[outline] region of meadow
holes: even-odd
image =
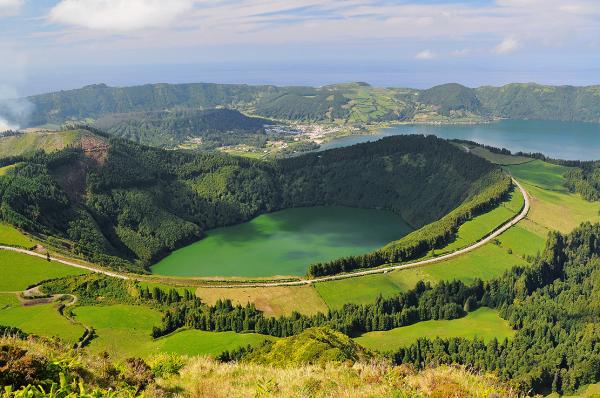
[[[507,321],[499,317],[498,312],[488,308],[479,308],[462,318],[451,320],[433,320],[420,322],[412,325],[385,331],[370,332],[354,339],[358,343],[367,348],[378,351],[392,351],[416,342],[420,338],[433,338],[437,337],[446,338],[458,337],[463,338],[478,338],[488,341],[494,338],[501,340],[512,337],[515,333],[510,327]]]
[[[4,245],[21,247],[24,248],[30,248],[34,246],[36,242],[31,238],[23,233],[13,226],[6,223],[0,222],[0,244]]]
[[[54,304],[43,304],[31,306],[22,306],[15,304],[0,310],[0,325],[12,326],[17,327],[28,333],[34,334],[47,337],[58,337],[69,343],[75,343],[84,334],[84,328],[80,325],[71,322],[66,318],[59,314]]]
[[[152,327],[159,324],[162,317],[159,311],[143,306],[119,304],[108,306],[82,306],[73,310],[76,320],[86,325],[94,328],[98,337],[92,340],[89,349],[94,353],[108,352],[111,357],[117,359],[123,359],[134,356],[146,358],[162,352],[192,355],[217,355],[224,351],[252,344],[257,344],[269,337],[251,333],[245,334],[240,334],[232,332],[206,332],[198,330],[181,330],[156,340],[152,339],[151,334]]]
[[[479,146],[468,145],[470,152],[478,156],[482,157],[491,162],[495,164],[504,165],[513,165],[526,163],[532,161],[532,159],[528,157],[520,156],[509,155],[498,153],[492,152],[487,149],[483,147]]]
[[[435,252],[439,254],[452,252],[476,242],[480,240],[492,231],[496,229],[517,215],[523,207],[524,203],[524,198],[519,190],[515,190],[510,194],[510,198],[489,212],[482,214],[468,221],[460,226],[455,240],[441,249]]]
[[[29,286],[41,281],[51,279],[74,275],[81,275],[87,273],[87,271],[54,262],[49,262],[43,259],[19,253],[0,250],[0,273],[2,276],[0,279],[0,291],[20,291],[25,289]]]
[[[419,280],[433,283],[443,280],[461,280],[467,283],[471,282],[477,278],[484,280],[499,276],[516,265],[526,265],[525,260],[515,254],[509,254],[507,249],[493,243],[489,243],[475,250],[441,262],[425,266],[393,271],[387,273],[327,282],[318,283],[314,285],[320,295],[330,308],[340,308],[346,303],[366,304],[374,301],[380,294],[385,297],[413,288]]]
[[[565,180],[564,175],[568,169],[567,167],[555,165],[539,160],[519,165],[506,166],[513,176],[523,183],[531,198],[531,210],[526,218],[546,232],[550,230],[557,230],[565,233],[570,231],[584,221],[596,222],[600,221],[600,202],[588,202],[578,194],[568,192],[564,185]]]

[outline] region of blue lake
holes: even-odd
[[[528,152],[539,152],[554,158],[574,160],[600,160],[600,124],[592,123],[568,122],[533,120],[503,120],[494,123],[470,125],[423,125],[419,124],[399,125],[382,129],[376,135],[358,135],[343,137],[322,145],[321,150],[336,148],[379,139],[388,136],[407,134],[414,134],[435,135],[441,138],[452,139],[463,139],[497,147],[503,147],[515,152],[519,151]]]

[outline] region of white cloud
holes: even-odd
[[[13,15],[17,13],[20,10],[24,3],[24,0],[0,0],[0,17],[3,16]]]
[[[97,30],[132,31],[151,28],[162,28],[167,27],[177,21],[177,19],[193,8],[194,0],[69,0],[61,0],[50,12],[49,17],[50,21],[54,22]]]
[[[508,54],[513,52],[517,50],[520,46],[520,44],[518,40],[514,37],[510,37],[506,38],[496,46],[492,51],[498,54]]]
[[[417,59],[422,60],[431,60],[436,58],[436,54],[429,50],[424,50],[419,52],[415,55],[416,60]]]

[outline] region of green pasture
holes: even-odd
[[[539,252],[543,251],[546,239],[545,236],[538,234],[527,229],[518,224],[512,227],[498,237],[501,247],[505,248],[522,257],[530,256],[534,256]]]
[[[20,253],[0,250],[0,280],[0,291],[18,291],[26,289],[29,286],[44,280],[64,277],[74,275],[81,275],[89,272],[88,271],[54,262],[49,262],[43,259]]]
[[[0,293],[0,310],[6,309],[10,307],[18,306],[19,305],[19,301],[15,293]]]
[[[366,348],[379,351],[392,351],[411,344],[424,337],[429,338],[439,337],[444,338],[460,337],[465,338],[481,338],[488,341],[494,338],[500,340],[513,337],[515,332],[510,327],[507,321],[501,318],[496,311],[488,308],[481,308],[462,318],[453,320],[434,320],[419,322],[413,325],[398,328],[387,331],[368,332],[354,340]]]
[[[42,304],[31,306],[22,306],[16,305],[0,310],[0,325],[11,326],[17,327],[28,333],[48,337],[58,337],[70,343],[76,342],[84,334],[84,328],[80,325],[71,322],[60,314],[57,310],[54,304]]]
[[[364,304],[371,303],[380,295],[387,297],[413,288],[419,280],[427,281],[433,283],[443,280],[450,280],[457,279],[469,283],[473,282],[476,278],[486,280],[499,276],[514,266],[527,264],[523,258],[515,253],[509,254],[508,249],[495,244],[489,243],[468,253],[437,263],[426,266],[393,271],[386,273],[326,282],[316,283],[314,286],[329,308],[340,308],[346,303]]]
[[[532,158],[521,156],[508,155],[504,154],[496,153],[489,151],[489,150],[479,146],[468,145],[470,152],[491,162],[492,163],[500,165],[513,165],[526,163],[532,161]],[[462,144],[456,144],[459,145],[464,145]]]
[[[519,190],[514,190],[510,195],[509,199],[490,211],[473,218],[460,226],[455,240],[442,249],[437,250],[438,254],[443,253],[449,253],[470,245],[480,240],[494,230],[501,226],[514,217],[520,212],[524,204],[524,200],[523,196]]]
[[[209,355],[216,356],[224,351],[246,346],[251,345],[258,345],[267,339],[272,340],[274,337],[251,333],[219,332],[210,332],[198,330],[182,330],[156,340],[155,344],[161,352],[174,353],[182,355]]]
[[[567,191],[564,185],[565,180],[564,175],[570,168],[545,162],[541,160],[534,160],[534,161],[522,164],[506,166],[506,169],[508,169],[514,177],[523,182],[543,189],[557,191]]]
[[[34,246],[36,242],[29,237],[11,225],[9,224],[0,222],[0,244],[5,245],[22,247],[23,248],[30,248]]]
[[[145,358],[157,353],[166,352],[190,355],[217,355],[224,351],[251,344],[258,344],[268,337],[255,334],[239,334],[232,332],[207,332],[196,330],[183,330],[155,340],[151,336],[152,327],[160,324],[162,316],[159,311],[143,306],[118,304],[110,306],[89,306],[79,307],[73,310],[76,320],[95,329],[98,337],[93,340],[89,347],[91,351],[99,353],[106,351],[114,358],[121,359],[136,356]]]

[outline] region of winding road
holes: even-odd
[[[311,279],[302,279],[291,281],[270,281],[250,283],[205,284],[200,286],[207,288],[237,288],[260,287],[293,286],[299,286],[322,282],[345,279],[362,276],[385,273],[396,270],[418,267],[443,261],[472,251],[488,243],[494,239],[526,217],[530,208],[530,201],[527,193],[520,183],[513,178],[512,181],[520,190],[524,198],[524,204],[520,213],[512,219],[490,233],[480,240],[469,246],[450,253],[433,258],[409,263],[366,270]],[[142,276],[132,276],[84,265],[70,261],[57,258],[51,258],[52,261],[121,279],[129,279],[143,281],[152,281]],[[24,249],[0,245],[0,250],[7,250],[46,259],[46,255]]]

